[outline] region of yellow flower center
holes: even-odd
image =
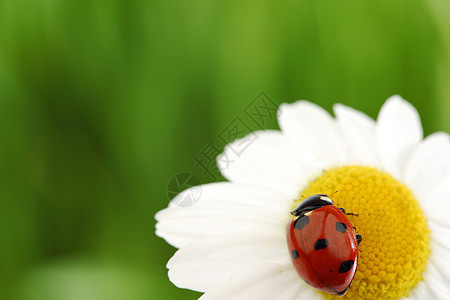
[[[328,299],[396,299],[407,296],[409,292],[422,278],[421,274],[425,269],[430,250],[429,245],[429,230],[424,216],[418,202],[407,187],[396,180],[390,175],[374,168],[357,166],[347,166],[326,171],[306,188],[302,193],[305,197],[315,194],[328,194],[337,207],[341,207],[360,216],[348,216],[357,233],[362,235],[362,241],[359,246],[359,258],[357,270],[351,287],[345,296],[339,297],[323,293],[324,297]]]

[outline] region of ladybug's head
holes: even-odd
[[[298,216],[307,212],[328,205],[332,205],[335,203],[325,194],[317,194],[308,197],[301,202],[291,213],[292,215],[297,216]]]

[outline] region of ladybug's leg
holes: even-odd
[[[345,213],[346,215],[350,215],[359,216],[359,214],[351,213]]]
[[[346,215],[350,215],[359,216],[359,214],[351,213],[347,213],[345,209],[343,208],[337,208],[340,210]]]
[[[356,238],[358,245],[359,245],[362,240],[362,236],[358,234],[357,236],[356,234]]]

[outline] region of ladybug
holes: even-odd
[[[346,215],[355,215],[335,206],[333,201],[325,194],[317,194],[308,197],[303,201],[290,213],[298,218],[289,220],[286,230],[287,243],[293,265],[301,278],[307,283],[317,289],[332,294],[342,296],[348,291],[355,275],[358,261],[358,246],[362,239],[361,235],[356,235],[355,231]]]

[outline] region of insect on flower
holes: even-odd
[[[350,287],[357,269],[358,257],[358,246],[362,239],[361,235],[356,234],[352,225],[346,215],[355,215],[351,213],[347,213],[344,208],[337,208],[327,194],[316,194],[305,199],[290,213],[298,218],[289,220],[286,230],[287,242],[292,261],[298,273],[305,282],[321,291],[337,295],[344,295]]]

